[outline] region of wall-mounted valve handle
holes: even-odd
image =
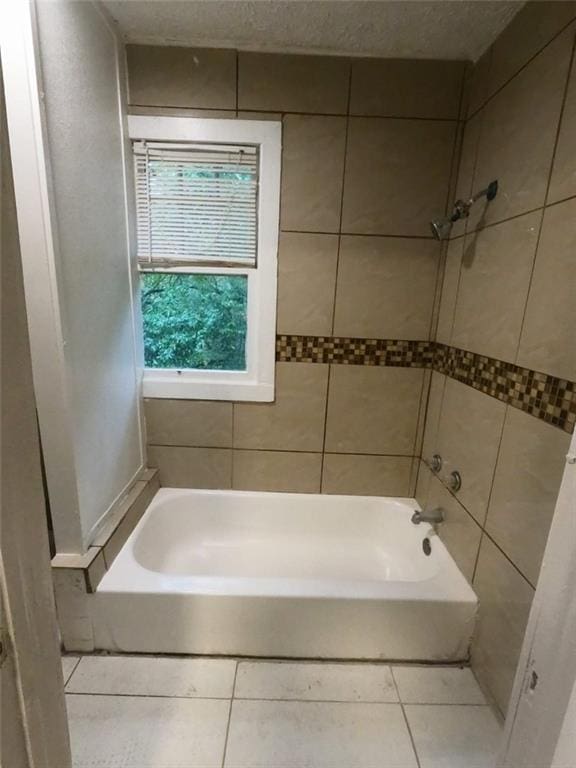
[[[460,489],[462,485],[462,481],[460,473],[457,470],[451,471],[449,484],[451,489],[456,492]]]
[[[442,457],[438,454],[434,454],[431,459],[429,465],[433,473],[438,474],[442,468],[443,464]]]

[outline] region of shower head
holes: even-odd
[[[461,219],[468,217],[471,206],[482,197],[486,197],[488,202],[494,199],[498,190],[498,181],[494,180],[487,187],[474,195],[468,201],[458,200],[455,202],[452,215],[432,220],[430,224],[432,232],[435,238],[439,240],[444,240],[449,238],[452,227],[455,222]]]
[[[430,224],[434,237],[439,240],[448,239],[453,225],[453,221],[451,217],[445,217],[437,219],[431,221]]]

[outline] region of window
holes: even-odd
[[[207,120],[189,118],[132,116],[128,118],[135,166],[137,237],[145,367],[143,388],[145,396],[156,397],[272,401],[274,394],[275,319],[280,170],[280,124],[270,121]]]

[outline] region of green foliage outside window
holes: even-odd
[[[150,272],[141,274],[141,293],[144,335],[145,366],[152,368],[220,370],[246,370],[245,346],[246,342],[247,282],[246,275],[221,275]]]

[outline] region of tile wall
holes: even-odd
[[[127,46],[131,112],[283,120],[283,137],[276,402],[259,404],[150,399],[145,402],[150,465],[158,467],[163,485],[329,493],[413,495],[429,377],[429,346],[441,250],[430,234],[428,220],[445,210],[455,155],[465,64],[461,62],[378,60],[251,53],[221,50]]]
[[[574,62],[576,2],[528,3],[468,75],[465,89],[466,113],[456,194],[464,198],[497,177],[501,191],[491,205],[478,207],[464,225],[455,226],[446,254],[436,334],[438,344],[430,393],[417,492],[420,503],[439,504],[448,511],[442,536],[480,598],[480,624],[472,655],[473,666],[504,712],[507,706],[523,635],[538,575],[576,413],[576,303],[576,70]],[[462,489],[454,494],[447,488],[450,472],[456,468],[462,475]],[[444,458],[440,475],[433,476],[425,463],[436,452]],[[450,354],[460,362],[446,363]]]

